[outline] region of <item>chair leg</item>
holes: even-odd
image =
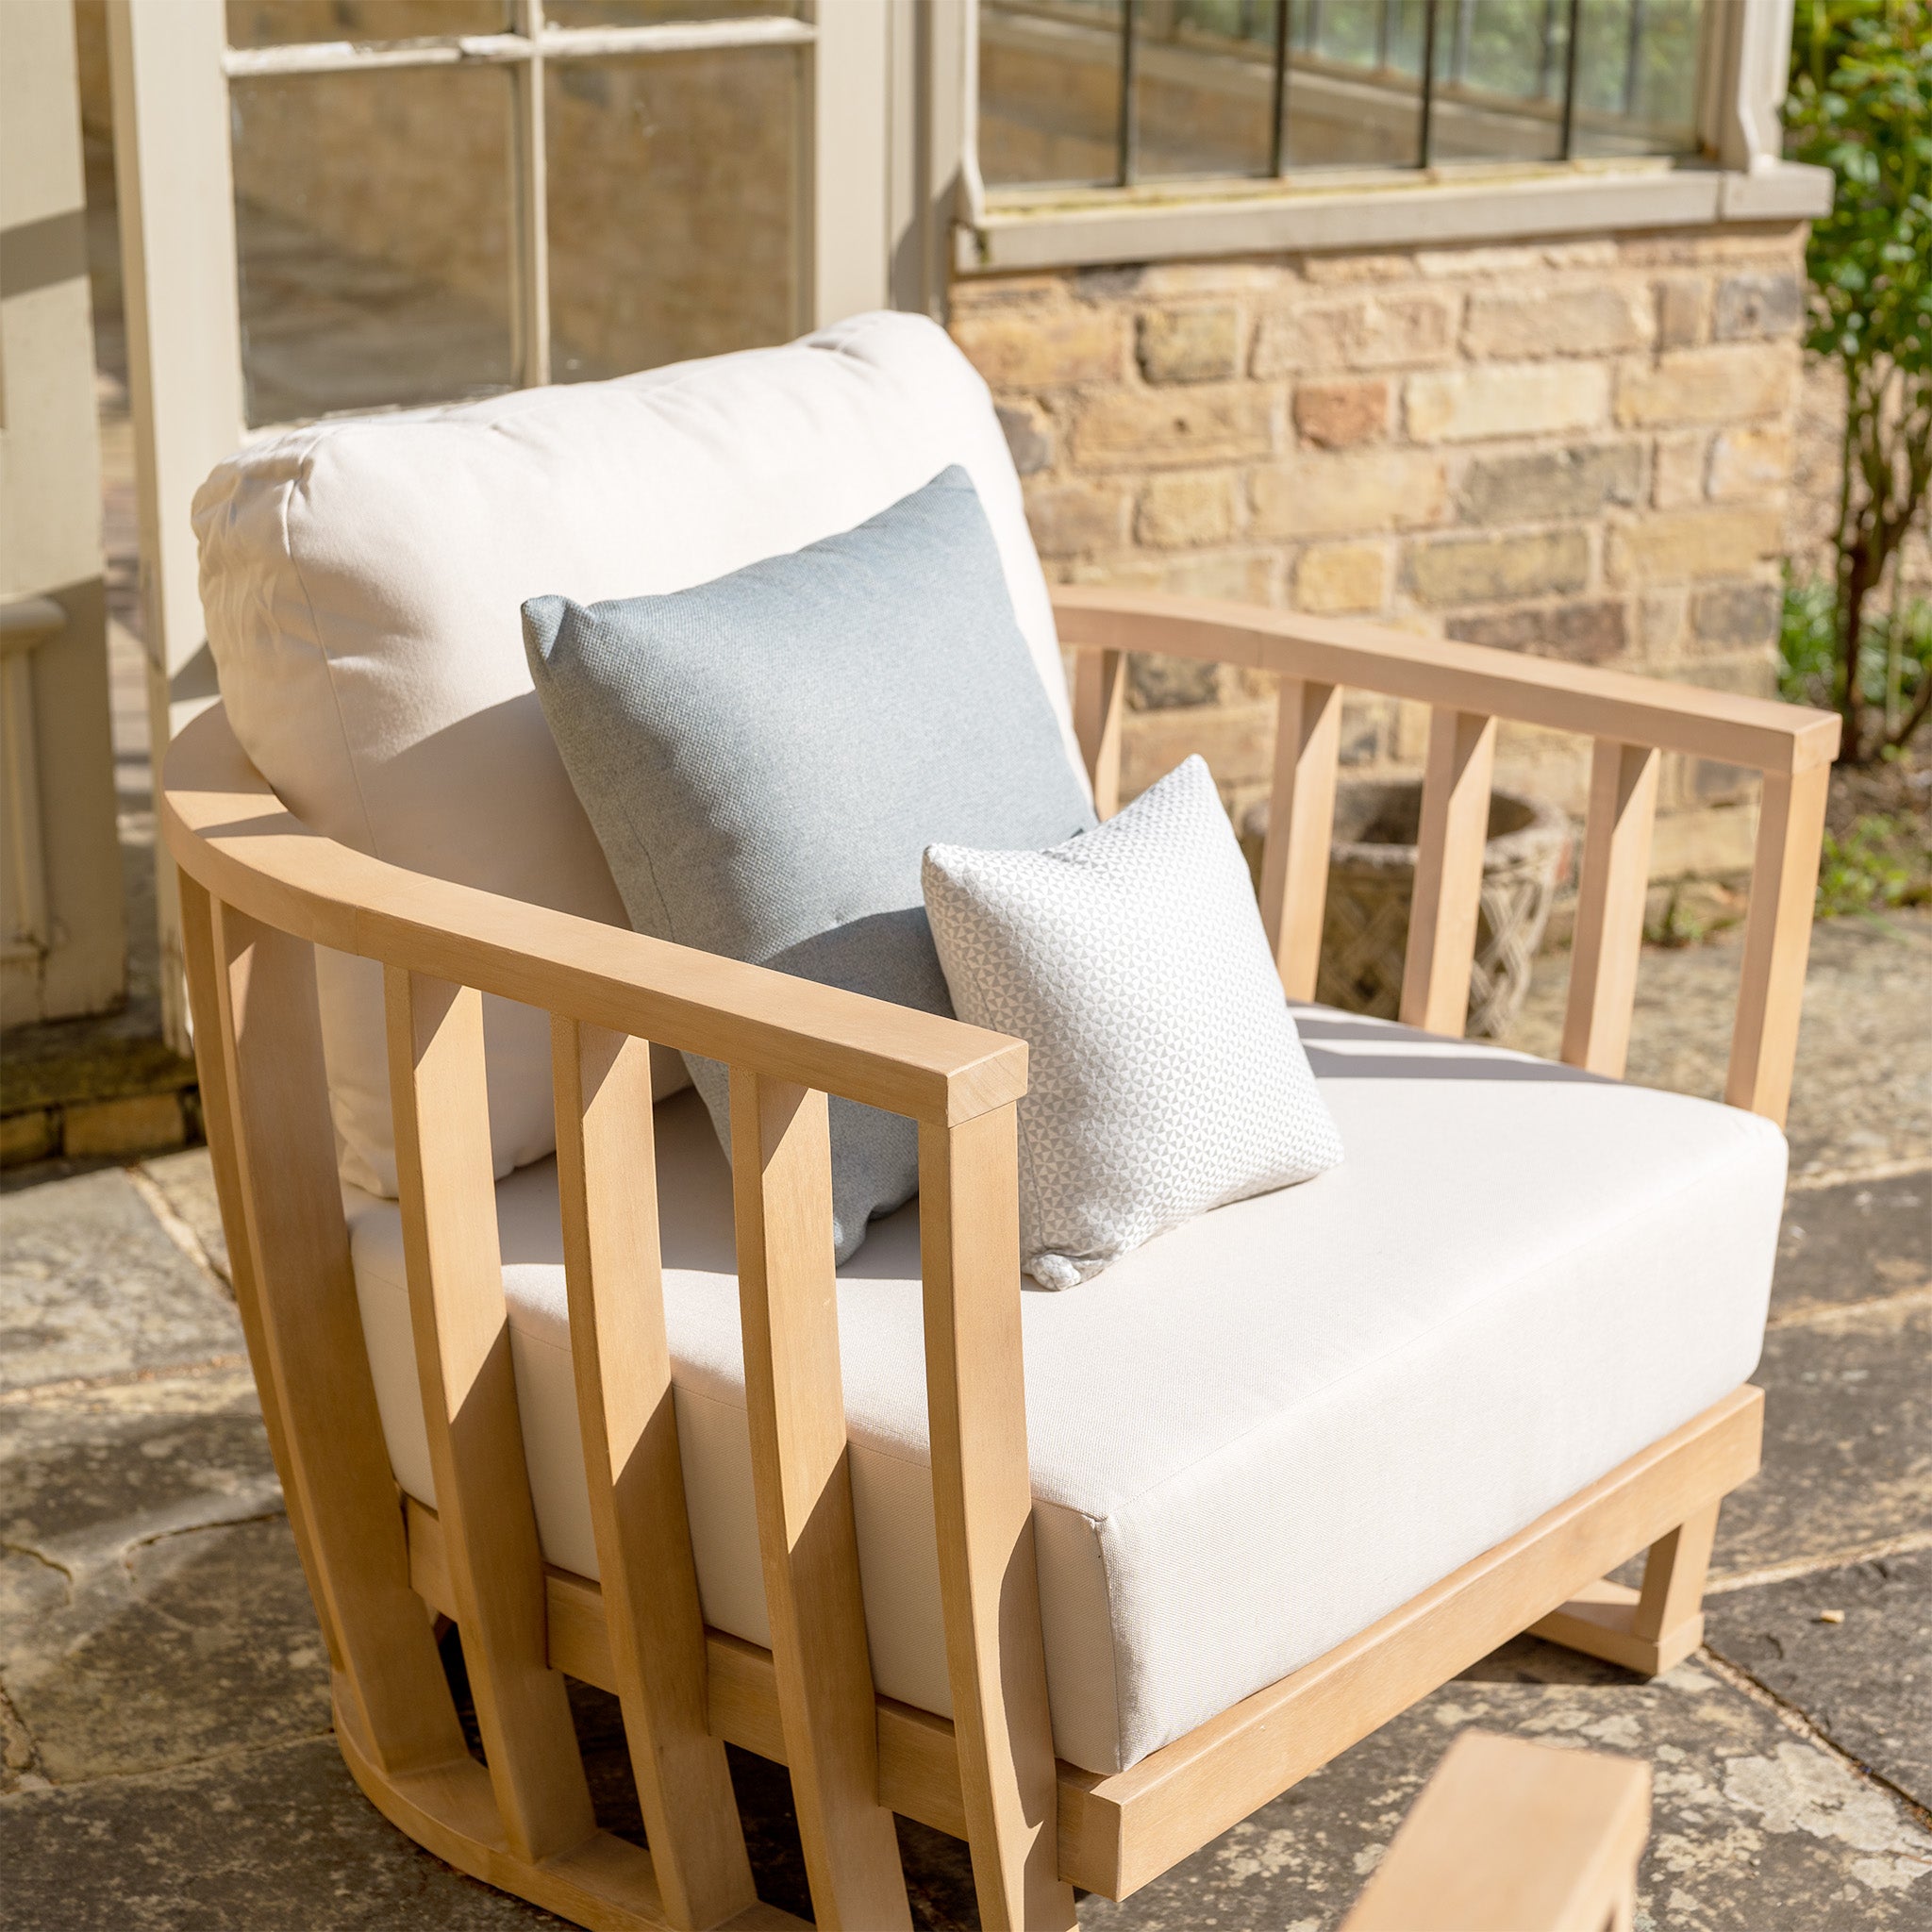
[[[1720,1505],[1714,1502],[1650,1546],[1641,1591],[1605,1580],[1593,1584],[1554,1612],[1530,1626],[1530,1633],[1648,1675],[1662,1674],[1693,1652],[1703,1642],[1704,1622],[1701,1604]]]

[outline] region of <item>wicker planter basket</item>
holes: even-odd
[[[1398,1012],[1415,869],[1421,791],[1418,783],[1346,779],[1339,787],[1317,998],[1336,1008],[1393,1019]],[[1500,1038],[1518,1016],[1529,990],[1532,959],[1543,937],[1554,894],[1570,868],[1572,835],[1566,815],[1543,802],[1499,791],[1491,798],[1467,1030],[1474,1037]],[[1242,846],[1257,878],[1268,809],[1264,802],[1249,811],[1242,826]]]

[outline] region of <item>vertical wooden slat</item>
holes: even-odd
[[[534,1863],[571,1850],[591,1837],[595,1825],[562,1677],[548,1665],[545,1586],[519,1420],[497,1233],[483,1049],[481,996],[475,990],[385,968],[389,1060],[412,1327],[430,1456],[467,1665],[492,1788],[512,1855]]]
[[[1124,708],[1125,655],[1120,651],[1082,648],[1076,653],[1074,707],[1075,732],[1095,796],[1096,813],[1102,820],[1109,818],[1119,809],[1122,716]]]
[[[469,1759],[421,1597],[415,1593],[358,1309],[325,1090],[312,947],[217,903],[184,874],[181,885],[202,1093],[235,1284],[277,1468],[331,1656],[338,1707],[381,1771],[394,1778]]]
[[[184,964],[196,1054],[198,1089],[220,1214],[228,1242],[229,1273],[270,1445],[292,1534],[334,1674],[342,1674],[346,1663],[291,1460],[285,1402],[275,1372],[263,1320],[259,1282],[254,1263],[246,1195],[242,1184],[233,1091],[228,1075],[233,1045],[226,1035],[218,983],[214,907],[205,888],[184,873],[178,878]]]
[[[1316,988],[1329,865],[1338,770],[1341,692],[1334,685],[1284,677],[1278,695],[1274,761],[1259,889],[1261,914],[1288,998],[1312,1000]]]
[[[1823,765],[1791,775],[1765,774],[1743,949],[1740,989],[1725,1092],[1726,1101],[1783,1124],[1788,1105],[1798,1032],[1830,769]]]
[[[649,1043],[558,1017],[552,1021],[558,1174],[573,1358],[605,1617],[643,1819],[666,1914],[678,1928],[713,1926],[754,1901],[755,1891],[723,1743],[708,1733],[706,1642],[686,1511],[663,1304],[656,1187]]]
[[[1056,1773],[1040,1615],[1022,1365],[1015,1109],[1009,1106],[954,1127],[921,1125],[921,1231],[927,1388],[936,1520],[956,1740],[981,1923],[991,1932],[1058,1932],[1074,1924],[1073,1890],[1058,1875]]]
[[[876,1719],[857,1554],[838,1339],[826,1095],[734,1066],[729,1077],[739,1275],[752,1457],[761,1555],[783,1732],[817,1923],[826,1932],[886,1932],[911,1924],[892,1819],[877,1799]]]
[[[1418,841],[1418,854],[1400,1009],[1402,1023],[1433,1032],[1459,1037],[1466,1022],[1471,971],[1477,929],[1483,854],[1487,834],[1495,739],[1494,718],[1443,708],[1432,711]]]
[[[1577,913],[1561,1054],[1565,1063],[1620,1078],[1625,1063],[1641,942],[1660,756],[1655,749],[1599,740],[1594,744]]]

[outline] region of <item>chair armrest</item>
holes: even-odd
[[[1078,651],[1074,721],[1103,817],[1117,802],[1124,655],[1132,650],[1235,663],[1280,677],[1270,824],[1260,876],[1261,911],[1289,996],[1310,999],[1316,991],[1339,758],[1340,691],[1346,686],[1426,704],[1432,711],[1401,1008],[1404,1022],[1447,1035],[1463,1031],[1498,719],[1589,736],[1595,741],[1562,1058],[1613,1077],[1624,1073],[1641,943],[1660,752],[1678,752],[1754,769],[1763,789],[1725,1099],[1781,1123],[1788,1105],[1831,762],[1839,748],[1840,723],[1834,713],[1401,632],[1362,622],[1105,588],[1061,587],[1053,595],[1062,641]]]
[[[1768,773],[1792,774],[1832,762],[1838,749],[1840,722],[1835,713],[1487,647],[1430,638],[1371,624],[1155,593],[1065,586],[1053,594],[1061,641],[1070,646],[1156,653],[1217,661],[1597,738],[1696,755]]]
[[[647,1039],[943,1126],[1015,1102],[1026,1089],[1025,1043],[980,1028],[393,866],[320,836],[289,811],[245,757],[219,704],[187,725],[167,753],[161,801],[161,832],[176,863],[213,895],[274,927],[317,944],[543,1008],[557,1015]]]

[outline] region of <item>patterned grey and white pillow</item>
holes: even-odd
[[[958,1017],[1028,1041],[1031,1085],[1019,1108],[1022,1266],[1044,1288],[1069,1289],[1161,1231],[1210,1208],[1314,1176],[1342,1158],[1341,1137],[1315,1083],[1277,977],[1241,852],[1204,760],[1194,756],[1098,828],[1041,851],[1001,851],[936,844],[925,849],[922,880],[931,929]]]

